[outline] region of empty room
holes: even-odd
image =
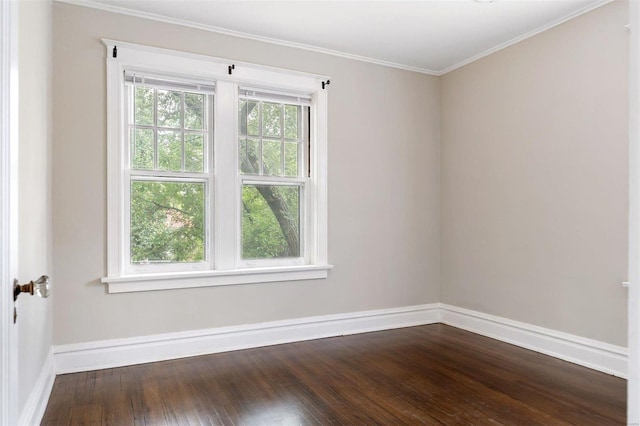
[[[0,229],[2,249],[0,425],[58,425],[493,424],[640,424],[640,4],[634,0],[233,1],[159,0],[3,0],[1,4]]]

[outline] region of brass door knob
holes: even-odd
[[[50,281],[48,276],[44,275],[34,281],[32,281],[26,284],[20,285],[18,281],[14,279],[14,301],[16,301],[20,293],[28,293],[32,295],[37,295],[43,298],[47,298],[50,293]]]

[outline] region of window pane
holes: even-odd
[[[281,165],[281,147],[282,145],[280,141],[263,141],[263,175],[282,176]]]
[[[256,136],[260,135],[260,125],[259,112],[260,108],[257,102],[241,99],[238,106],[240,116],[239,119],[240,133],[241,135]]]
[[[131,263],[180,262],[196,262],[205,261],[205,183],[192,183],[149,181],[131,181]]]
[[[196,172],[202,172],[204,169],[204,136],[201,134],[193,134],[187,133],[185,136],[185,146],[184,150],[185,160],[185,171]]]
[[[157,90],[157,104],[158,126],[164,127],[181,128],[181,115],[182,109],[181,92],[162,90]]]
[[[162,170],[175,171],[181,171],[182,167],[182,142],[181,140],[182,136],[181,132],[167,131],[158,131],[158,168]]]
[[[205,98],[203,94],[185,93],[185,128],[200,130],[204,129],[204,100]]]
[[[135,125],[154,125],[154,89],[146,87],[135,86],[135,97],[134,101],[135,105],[134,112],[135,110]]]
[[[285,176],[292,177],[298,176],[298,142],[285,142]]]
[[[300,107],[292,105],[285,105],[285,138],[292,139],[298,139],[298,112]]]
[[[300,257],[300,223],[299,218],[300,186],[264,185],[243,185],[242,196],[243,205],[242,222],[242,258],[247,259]]]
[[[259,141],[254,139],[240,139],[240,154],[239,152],[240,170],[242,174],[259,174]]]
[[[247,101],[244,99],[240,99],[238,105],[238,109],[239,119],[238,124],[239,132],[242,136],[247,134],[247,112],[248,114],[247,105]]]
[[[257,102],[253,101],[248,101],[242,98],[239,102],[239,132],[241,135],[258,136],[260,128],[259,121],[259,106]]]
[[[281,137],[282,104],[267,103],[263,103],[262,106],[263,136],[276,137]]]
[[[154,169],[154,134],[153,130],[147,129],[131,129],[131,150],[132,148],[131,160],[132,168],[139,169]]]

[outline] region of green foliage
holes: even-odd
[[[282,105],[278,104],[263,102],[265,103],[261,103],[262,109],[262,135],[266,137],[272,137],[281,138]]]
[[[293,250],[287,238],[299,240],[299,186],[245,185],[242,191],[243,212],[242,217],[242,257],[246,259],[269,258],[296,257],[300,255],[298,246]],[[271,197],[277,197],[284,202],[285,209],[275,208],[266,200]],[[281,215],[290,215],[286,219],[286,223],[291,223],[291,226],[282,226],[282,218],[277,217],[274,211]],[[285,235],[286,230],[290,235]]]
[[[295,142],[284,142],[285,154],[285,176],[289,176],[293,177],[298,176],[298,169],[299,143]]]
[[[299,122],[301,110],[301,106],[242,100],[239,101],[240,165],[240,173],[270,176],[298,177],[298,171],[300,136],[301,131]],[[255,156],[259,161],[254,164],[249,158]],[[262,156],[260,159],[260,143],[262,147]],[[262,117],[262,130],[260,126],[260,117]],[[284,136],[281,126],[284,122]],[[262,165],[262,173],[259,172]]]
[[[132,181],[131,186],[131,259],[132,263],[151,262],[196,262],[205,260],[205,219],[205,187],[204,183],[190,183],[147,181]]]
[[[135,113],[135,125],[154,125],[154,113],[155,93],[154,89],[142,86],[135,86],[135,105],[134,109]]]
[[[299,173],[300,133],[301,106],[252,101],[241,99],[239,103],[239,157],[241,173],[268,176],[286,176],[297,177]],[[275,258],[300,256],[300,223],[299,216],[300,186],[244,185],[243,190],[242,243],[242,258]],[[284,135],[282,129],[284,123]]]
[[[281,156],[282,142],[280,141],[263,140],[262,144],[263,164],[263,175],[269,175],[280,176],[282,175],[281,168]]]
[[[204,169],[204,135],[200,134],[193,134],[187,133],[184,137],[185,171],[196,172],[202,172]]]
[[[131,185],[131,263],[158,262],[195,262],[205,260],[205,183],[165,181],[148,181],[132,180]],[[202,172],[204,168],[204,134],[196,130],[204,130],[205,95],[175,91],[161,90],[137,85],[134,98],[135,126],[131,130],[132,169]],[[172,127],[176,130],[154,130],[154,127]],[[184,114],[184,127],[182,122]]]
[[[151,170],[155,169],[156,161],[158,170],[175,171],[204,172],[204,135],[201,131],[205,129],[205,95],[194,93],[160,90],[142,86],[136,86],[134,103],[135,119],[135,127],[130,128],[131,136],[132,168],[137,169]],[[177,130],[153,130],[154,126],[175,128]],[[184,114],[184,127],[182,123],[182,114]]]
[[[182,167],[182,132],[168,131],[160,130],[157,135],[158,167],[160,170],[175,171],[181,171]]]
[[[205,183],[172,181],[143,181],[134,179],[131,183],[131,259],[133,263],[156,262],[195,262],[205,260]],[[136,86],[134,94],[135,123],[131,130],[131,169],[177,172],[203,172],[205,159],[206,95]],[[241,173],[247,174],[296,177],[299,173],[301,106],[242,100],[239,105],[240,136],[239,143]],[[245,185],[242,190],[242,257],[248,259],[294,257],[300,256],[300,187],[296,185]]]
[[[136,169],[154,169],[154,131],[150,129],[145,129],[136,128],[131,129],[132,159],[132,167]]]
[[[187,129],[200,130],[204,130],[204,103],[205,97],[203,94],[185,93],[185,127]]]
[[[182,101],[181,92],[162,90],[156,90],[157,102],[157,125],[161,127],[177,128],[181,128],[181,123]]]
[[[298,112],[300,109],[300,107],[292,105],[285,105],[285,138],[290,139],[298,139],[299,135],[298,116]]]

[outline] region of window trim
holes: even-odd
[[[322,82],[329,77],[280,69],[201,55],[103,39],[106,49],[107,91],[107,275],[101,282],[108,284],[109,293],[223,285],[326,278],[329,268],[327,253],[327,91],[322,89]],[[213,265],[209,270],[153,273],[127,273],[122,242],[127,241],[124,206],[126,171],[124,145],[125,95],[124,72],[126,68],[157,75],[159,69],[164,74],[215,83],[215,102],[238,102],[238,87],[245,86],[311,94],[313,109],[310,126],[313,143],[311,149],[311,176],[305,181],[306,217],[305,248],[303,265],[278,266],[276,262],[255,262],[255,268],[239,262],[239,246],[234,250],[213,250]],[[233,123],[228,126],[217,126],[213,128],[216,154],[213,158],[214,177],[209,178],[214,196],[212,213],[214,240],[239,241],[239,218],[229,212],[239,201],[242,178],[239,173],[230,173],[230,168],[237,168],[237,109],[214,108],[214,123]],[[112,54],[117,45],[117,58]],[[231,75],[228,67],[235,64]],[[233,144],[220,141],[236,141]]]

